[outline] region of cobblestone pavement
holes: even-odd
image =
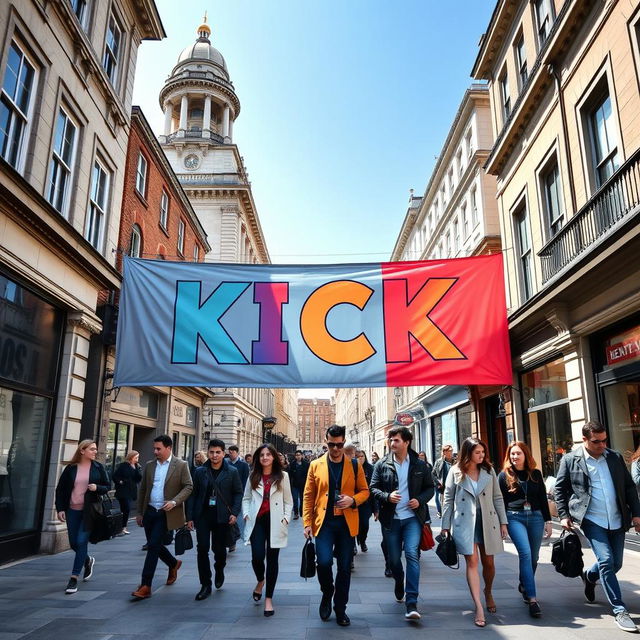
[[[557,574],[549,563],[550,548],[543,547],[538,575],[539,598],[544,617],[532,621],[517,591],[517,557],[511,544],[496,558],[497,574],[493,592],[498,608],[497,614],[487,614],[487,627],[481,630],[473,625],[473,610],[462,567],[458,572],[444,567],[431,550],[421,556],[421,588],[419,608],[424,617],[417,624],[404,621],[404,605],[394,602],[393,581],[384,577],[378,523],[371,522],[368,554],[359,553],[355,560],[348,611],[352,622],[349,628],[338,628],[333,617],[325,623],[317,615],[320,596],[317,581],[299,579],[300,553],[303,542],[301,520],[292,522],[288,548],[280,553],[280,574],[274,598],[275,617],[264,618],[261,606],[253,604],[251,593],[255,584],[248,547],[241,546],[229,556],[224,587],[203,602],[193,600],[199,588],[194,550],[186,553],[176,584],[165,587],[166,569],[160,562],[151,599],[133,603],[129,594],[138,584],[144,557],[141,546],[144,542],[143,531],[130,522],[131,535],[90,547],[90,553],[96,557],[94,576],[72,596],[64,593],[73,557],[70,551],[53,556],[39,556],[0,569],[0,640],[36,639],[89,640],[234,638],[243,639],[277,638],[315,640],[356,640],[367,638],[389,640],[429,636],[454,640],[465,637],[529,639],[538,637],[591,639],[620,638],[626,635],[615,626],[600,586],[597,590],[597,601],[591,605],[585,603],[579,579],[570,580]],[[620,574],[625,599],[635,621],[640,624],[640,553],[626,550],[624,567]],[[586,550],[584,560],[592,560],[591,550]]]

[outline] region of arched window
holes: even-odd
[[[140,258],[142,251],[142,235],[140,227],[137,224],[133,226],[131,234],[129,256],[136,258]]]

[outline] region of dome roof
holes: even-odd
[[[177,65],[192,59],[204,60],[209,61],[221,67],[228,72],[224,58],[220,52],[214,47],[213,47],[207,37],[199,37],[194,44],[190,45],[183,50],[179,56]]]

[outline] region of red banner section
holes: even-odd
[[[511,385],[512,373],[505,298],[502,255],[494,255],[424,262],[382,263],[384,306],[384,323],[388,386],[406,386],[419,384],[459,385],[482,384]]]

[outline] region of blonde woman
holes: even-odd
[[[87,439],[80,442],[76,451],[70,462],[63,471],[56,487],[55,506],[59,521],[66,522],[70,547],[76,552],[70,579],[65,590],[66,594],[77,593],[77,583],[82,570],[84,582],[92,577],[95,559],[87,553],[90,531],[87,517],[85,517],[85,508],[100,494],[106,494],[110,488],[110,482],[104,466],[96,461],[97,446],[94,440]]]
[[[278,561],[280,548],[286,547],[288,540],[288,530],[293,504],[289,475],[283,470],[278,453],[272,444],[262,444],[253,455],[253,464],[250,476],[246,484],[242,504],[242,512],[245,522],[244,538],[247,545],[251,545],[253,567],[257,583],[252,595],[256,603],[260,601],[265,583],[265,557],[266,559],[266,584],[264,616],[269,618],[275,614],[272,601],[279,569]]]
[[[503,541],[507,535],[507,518],[502,495],[496,474],[489,460],[488,449],[485,443],[475,438],[467,438],[461,445],[457,464],[451,467],[446,480],[443,501],[442,534],[447,535],[450,530],[458,552],[465,556],[467,581],[475,607],[475,623],[479,628],[486,625],[484,611],[480,596],[480,579],[478,571],[479,555],[482,563],[486,606],[490,613],[496,613],[496,607],[492,594],[492,586],[495,575],[494,554],[503,552]]]

